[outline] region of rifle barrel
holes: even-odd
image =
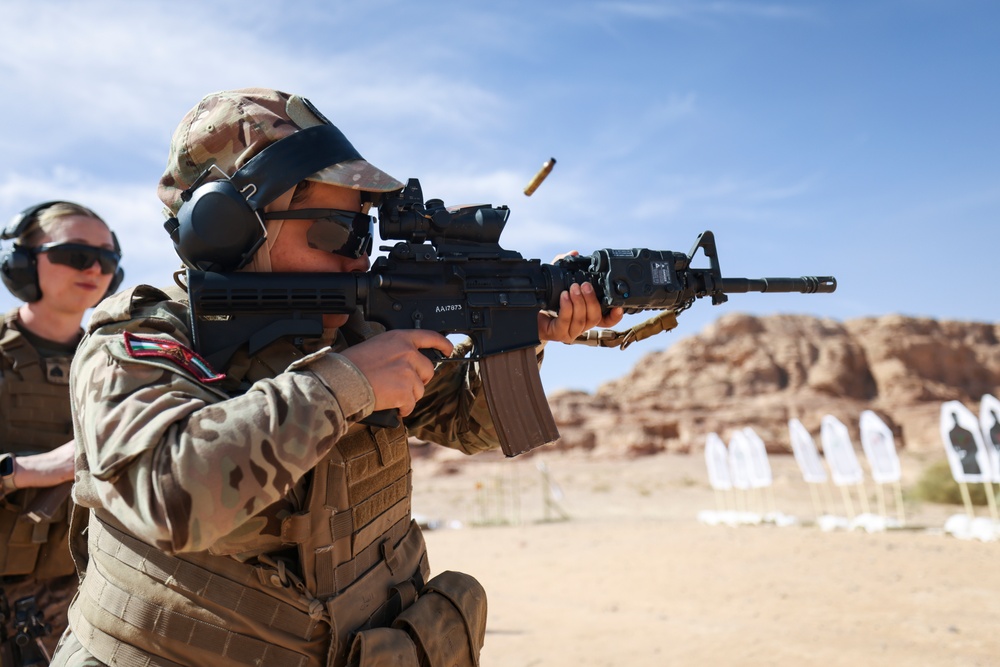
[[[798,278],[786,277],[769,277],[756,279],[740,278],[722,278],[722,292],[727,293],[768,292],[794,292],[807,294],[818,293],[831,293],[835,291],[837,286],[836,279],[831,276],[803,276]]]

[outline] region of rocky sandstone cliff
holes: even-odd
[[[978,415],[980,397],[986,393],[1000,395],[1000,324],[946,321],[892,315],[841,322],[796,315],[757,317],[735,313],[724,316],[697,335],[680,340],[665,351],[648,354],[626,376],[601,386],[594,394],[561,391],[548,397],[562,437],[553,447],[591,450],[599,453],[638,455],[667,451],[676,452],[701,451],[707,434],[714,431],[727,441],[733,429],[751,425],[774,452],[791,452],[786,421],[798,417],[818,442],[820,419],[831,413],[848,426],[859,448],[858,420],[862,410],[873,409],[895,432],[896,446],[917,451],[940,450],[939,413],[942,401],[961,400]]]

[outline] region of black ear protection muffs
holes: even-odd
[[[31,248],[26,248],[15,243],[10,247],[0,251],[0,278],[11,293],[20,300],[30,303],[40,300],[42,296],[38,281],[37,262],[35,254]],[[12,219],[0,234],[0,239],[7,240],[16,239],[23,235],[41,212],[55,204],[68,204],[79,205],[60,200],[55,200],[37,204],[23,210]],[[110,296],[118,289],[124,278],[124,270],[118,265],[108,289],[103,298]],[[116,235],[112,232],[114,251],[120,255],[121,249]]]
[[[198,270],[220,272],[237,270],[249,263],[266,238],[266,231],[263,215],[263,208],[309,176],[325,168],[345,161],[361,159],[360,155],[339,129],[330,123],[301,130],[266,147],[230,177],[202,184],[213,169],[206,170],[181,196],[182,203],[175,217],[167,220],[164,225],[172,240],[177,253],[187,267]]]

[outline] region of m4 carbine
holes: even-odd
[[[500,247],[499,239],[511,211],[505,206],[478,205],[446,208],[441,200],[423,201],[419,182],[412,178],[404,189],[385,198],[379,207],[380,238],[399,240],[394,246],[380,248],[388,254],[377,258],[368,273],[213,273],[189,269],[187,277],[195,349],[212,364],[221,368],[237,349],[248,344],[250,355],[281,337],[306,338],[322,335],[322,314],[362,312],[365,318],[391,329],[431,329],[444,334],[464,333],[474,344],[469,358],[479,360],[488,404],[506,456],[514,456],[559,438],[542,388],[534,348],[539,344],[537,317],[540,310],[558,310],[560,294],[574,283],[590,282],[605,309],[621,306],[628,313],[662,311],[672,320],[698,298],[710,297],[716,306],[726,301],[728,292],[834,292],[837,283],[833,277],[770,278],[722,278],[713,233],[702,232],[689,253],[643,249],[604,249],[587,256],[570,256],[549,265]],[[628,334],[584,336],[582,342],[620,346],[647,335],[641,325]],[[709,261],[709,268],[692,268],[692,260],[700,247]],[[660,319],[655,331],[673,328]]]
[[[51,625],[45,622],[42,613],[38,608],[34,596],[24,597],[16,600],[12,609],[4,591],[0,588],[0,667],[16,666],[21,667],[44,667],[50,664],[50,657],[40,638],[51,633]],[[8,624],[12,625],[13,633],[8,633]]]

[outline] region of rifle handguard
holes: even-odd
[[[577,337],[572,343],[598,347],[604,347],[625,349],[634,342],[643,340],[659,333],[672,330],[678,326],[676,311],[667,310],[625,331],[616,331],[609,329],[592,329]]]

